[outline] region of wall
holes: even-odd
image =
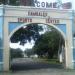
[[[0,71],[4,70],[3,69],[3,9],[4,8],[0,7]]]

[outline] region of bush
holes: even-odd
[[[23,51],[20,49],[14,49],[10,48],[10,59],[17,58],[22,58],[23,56]]]

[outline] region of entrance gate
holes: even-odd
[[[36,23],[40,23],[49,25],[53,27],[59,31],[63,37],[65,41],[65,45],[64,56],[65,60],[64,58],[64,67],[66,68],[73,69],[74,67],[74,63],[73,59],[74,61],[73,54],[73,43],[72,39],[73,41],[72,32],[73,21],[72,18],[72,11],[66,10],[49,9],[36,8],[32,7],[11,6],[1,6],[0,9],[1,11],[0,12],[3,14],[0,14],[1,15],[0,20],[1,18],[1,23],[3,24],[0,24],[0,28],[3,30],[0,30],[1,35],[0,38],[2,42],[0,42],[3,45],[0,48],[0,55],[1,53],[0,60],[0,68],[1,66],[0,70],[7,71],[9,70],[9,59],[10,55],[9,48],[10,50],[9,45],[10,37],[12,36],[14,32],[23,26],[29,24]]]

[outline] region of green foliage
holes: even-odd
[[[2,4],[7,5],[5,4],[17,6],[21,5],[20,2],[21,4],[20,0],[0,0],[0,4]],[[34,0],[29,0],[30,4],[29,3],[30,6],[34,6]],[[26,3],[24,4],[23,2],[23,5],[27,5]],[[26,1],[21,0],[24,2]]]
[[[5,0],[0,0],[0,4],[5,4]]]
[[[2,39],[0,37],[0,47],[2,47]]]
[[[59,60],[57,59],[52,59],[42,58],[38,58],[39,61],[42,62],[50,64],[60,64]]]
[[[51,30],[53,31],[47,32],[39,37],[39,38],[35,43],[34,48],[33,48],[37,54],[41,57],[45,57],[44,56],[48,58],[53,58],[53,56],[55,56],[57,54],[59,46],[61,35],[55,30]],[[61,40],[63,40],[62,38]]]
[[[0,0],[0,4],[2,4],[7,5],[5,4],[14,5],[19,5],[19,3],[16,3],[20,0]]]
[[[10,0],[10,5],[16,5],[16,1],[18,0]]]
[[[30,57],[30,56],[35,54],[34,51],[35,50],[29,49],[28,49],[24,51],[27,56]]]
[[[29,24],[31,25],[27,25],[26,28],[23,28],[23,27],[16,31],[10,39],[13,44],[15,42],[16,43],[20,41],[20,45],[25,45],[23,44],[27,43],[28,40],[30,42],[32,39],[36,41],[39,36],[40,36],[39,31],[43,30],[42,29],[42,27],[37,25],[38,24]]]
[[[61,35],[57,30],[52,27],[48,26],[50,27],[47,27],[47,32],[45,32],[45,33],[41,35],[41,34],[38,32],[43,31],[43,27],[40,25],[36,23],[32,24],[31,24],[24,26],[26,27],[22,27],[14,33],[12,37],[10,38],[11,42],[15,42],[16,43],[20,41],[20,45],[23,45],[27,43],[28,42],[26,41],[31,42],[31,40],[34,40],[35,42],[35,44],[32,50],[35,50],[33,51],[39,55],[39,57],[43,57],[52,58],[57,57],[57,53],[59,48],[59,43],[61,46],[64,42],[63,39]],[[32,55],[30,53],[32,52],[28,50],[28,52],[26,49],[28,56]],[[60,42],[61,41],[63,42]]]
[[[17,58],[22,58],[23,57],[23,53],[22,50],[18,49],[12,49],[11,47],[10,52],[10,59]]]

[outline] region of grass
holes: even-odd
[[[41,58],[37,58],[33,60],[37,61],[42,62],[50,64],[62,64],[57,60],[59,59],[53,59]]]

